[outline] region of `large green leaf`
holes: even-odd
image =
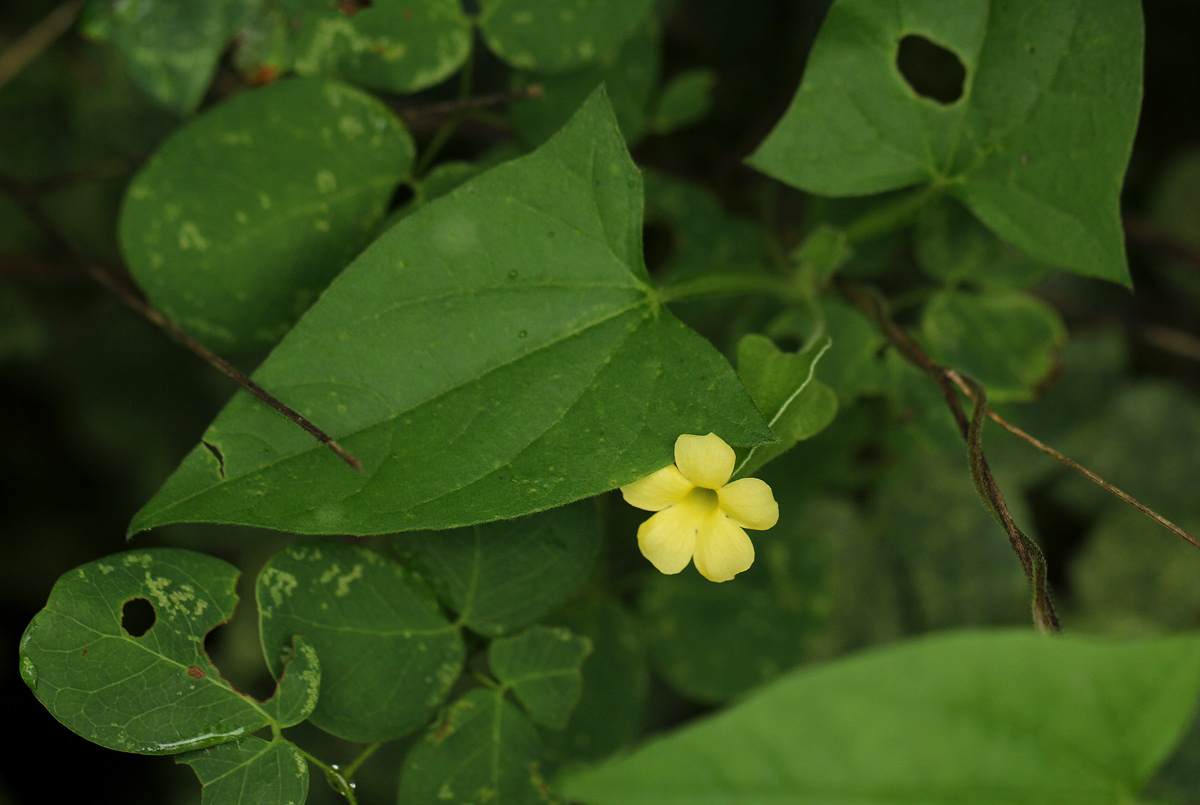
[[[527,626],[561,605],[589,575],[600,548],[600,536],[595,507],[582,502],[522,518],[438,532],[419,532],[395,536],[394,544],[406,563],[420,572],[445,605],[458,614],[461,622],[480,634],[492,636]]]
[[[322,73],[337,75],[350,82],[385,92],[410,93],[435,85],[451,75],[466,61],[471,49],[471,25],[463,11],[460,0],[374,0],[350,15],[328,4],[323,8],[308,10],[302,19],[296,45],[295,70],[304,75]]]
[[[653,4],[651,0],[516,0],[480,0],[479,29],[489,48],[513,67],[548,73],[566,72],[584,67],[613,51],[632,34],[638,24],[649,12]]]
[[[177,756],[177,762],[190,765],[203,786],[202,805],[302,805],[307,799],[309,776],[307,763],[295,745],[280,738],[269,742],[250,736],[237,741]]]
[[[286,647],[297,633],[311,641],[322,660],[321,695],[310,721],[344,739],[367,742],[395,739],[416,729],[432,716],[463,669],[464,647],[457,628],[448,622],[435,603],[413,586],[403,567],[367,548],[320,540],[292,546],[272,558],[258,575],[257,594],[263,650],[272,671],[279,674]]]
[[[159,310],[216,349],[244,349],[271,346],[282,336],[330,280],[366,244],[381,219],[393,190],[410,170],[416,147],[400,122],[385,106],[363,93],[333,82],[295,78],[239,95],[180,129],[164,144],[131,184],[120,216],[121,247],[133,275]]]
[[[127,62],[130,77],[139,87],[165,106],[181,114],[193,111],[200,103],[214,75],[220,56],[231,36],[226,0],[193,0],[189,3],[170,0],[91,0],[83,29],[91,37],[110,40]]]
[[[511,690],[534,722],[556,729],[565,728],[579,699],[582,685],[580,666],[593,649],[589,638],[577,636],[567,628],[536,625],[513,637],[494,640],[488,647],[488,662],[498,681]]]
[[[834,196],[872,194],[922,183],[940,185],[964,202],[988,227],[1032,257],[1088,275],[1128,284],[1118,198],[1136,127],[1141,95],[1142,20],[1137,0],[1034,0],[1018,3],[990,0],[945,4],[911,0],[839,0],[831,8],[811,53],[804,79],[786,114],[749,163],[782,181],[811,192]],[[947,105],[917,94],[897,69],[898,43],[908,35],[920,35],[952,51],[967,69],[961,99]]]
[[[722,802],[734,805],[769,802],[873,805],[930,802],[982,805],[1090,805],[1130,803],[1184,732],[1193,715],[1200,686],[1200,640],[1195,636],[1126,643],[1089,641],[1069,637],[1050,639],[1028,632],[970,632],[925,639],[794,674],[734,708],[657,741],[630,756],[565,779],[564,790],[571,799],[589,804],[668,805]]]
[[[472,690],[448,707],[442,719],[431,727],[409,751],[401,770],[398,798],[399,805],[424,805],[444,801],[468,805],[539,805],[552,801],[540,769],[542,750],[537,732],[520,710],[506,700],[502,690]]]
[[[315,706],[320,677],[315,650],[306,640],[298,639],[281,650],[279,667],[284,671],[275,697],[263,703],[234,690],[208,658],[203,646],[205,634],[232,617],[238,569],[216,558],[185,550],[161,548],[114,555],[73,569],[56,583],[45,608],[34,617],[21,641],[21,675],[37,697],[60,722],[82,736],[110,749],[147,754],[173,754],[225,743],[269,725],[289,726],[304,720]],[[123,626],[124,605],[137,598],[148,602],[155,612],[152,625],[137,637]]]
[[[258,524],[301,533],[375,533],[461,526],[547,509],[630,482],[670,463],[678,434],[715,432],[731,444],[749,446],[773,437],[723,356],[666,311],[649,285],[641,251],[641,183],[602,91],[596,92],[558,136],[529,156],[505,163],[424,207],[394,226],[337,279],[256,372],[254,379],[315,421],[361,459],[366,471],[358,475],[299,428],[245,393],[235,397],[160,492],[133,520],[133,532],[177,520]]]

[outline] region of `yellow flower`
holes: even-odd
[[[693,558],[698,571],[710,581],[723,582],[748,569],[754,560],[754,548],[744,529],[765,530],[775,525],[778,519],[778,506],[768,485],[759,479],[748,478],[728,483],[734,469],[735,455],[733,449],[718,436],[710,432],[707,436],[681,435],[675,445],[675,463],[621,488],[625,500],[636,508],[657,512],[638,528],[638,542],[642,553],[663,574],[678,574]]]

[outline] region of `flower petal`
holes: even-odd
[[[754,559],[754,547],[745,531],[726,516],[718,511],[709,516],[701,528],[696,539],[694,559],[698,571],[710,581],[719,582],[727,581],[750,567]]]
[[[717,435],[710,433],[704,436],[684,434],[678,437],[675,446],[676,464],[684,476],[695,485],[711,489],[718,489],[728,481],[734,469],[735,455],[733,449]]]
[[[777,523],[779,515],[778,505],[768,484],[756,478],[745,478],[726,485],[717,491],[719,506],[731,520],[741,527],[757,530],[769,529]]]
[[[642,553],[663,574],[675,574],[684,569],[691,560],[698,530],[704,520],[695,516],[694,512],[687,507],[673,506],[658,513],[643,522],[638,531],[638,542]]]
[[[694,487],[673,463],[647,476],[622,487],[621,492],[626,502],[635,507],[649,511],[660,511],[683,501]]]

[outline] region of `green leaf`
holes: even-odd
[[[567,628],[536,625],[513,637],[493,640],[488,647],[488,662],[497,679],[503,686],[512,690],[533,721],[554,729],[565,729],[580,696],[582,681],[580,666],[592,650],[592,643],[588,638],[575,635]]]
[[[302,75],[331,74],[365,87],[391,93],[413,93],[440,83],[460,68],[470,55],[472,33],[470,22],[464,14],[460,0],[375,0],[350,15],[331,5],[305,12],[296,40],[295,70]]]
[[[120,51],[126,62],[130,77],[136,85],[165,106],[180,114],[190,113],[198,106],[212,80],[219,59],[232,33],[229,28],[226,0],[199,0],[181,3],[170,0],[93,0],[88,11],[89,19],[83,31],[94,38],[108,40]]]
[[[642,622],[651,659],[669,685],[684,696],[703,703],[724,703],[771,679],[810,657],[815,641],[822,636],[829,618],[831,558],[821,514],[798,513],[795,499],[782,499],[780,524],[768,531],[751,533],[757,555],[753,566],[731,583],[715,584],[690,571],[676,576],[652,575],[639,600]]]
[[[283,649],[280,665],[285,671],[274,697],[263,703],[237,692],[222,677],[203,649],[204,635],[232,617],[238,570],[224,561],[186,550],[159,548],[114,555],[73,569],[56,583],[45,608],[34,617],[21,640],[21,676],[39,699],[61,723],[85,738],[110,749],[147,754],[173,754],[224,743],[270,725],[289,726],[305,719],[315,704],[320,675],[313,646],[300,638]],[[142,599],[152,605],[156,619],[147,631],[136,637],[122,626],[124,604],[134,599]],[[283,660],[294,653],[298,660],[285,666]]]
[[[911,0],[838,0],[831,8],[811,52],[803,81],[786,114],[749,162],[761,171],[808,192],[838,196],[871,194],[927,182],[947,189],[999,236],[1033,257],[1087,275],[1129,284],[1118,199],[1135,132],[1141,95],[1143,25],[1136,0],[1104,0],[1102,14],[1080,0],[1013,3],[979,0],[954,7]],[[967,70],[961,98],[948,105],[917,94],[896,67],[899,42],[908,35],[919,35],[951,51]]]
[[[518,519],[439,532],[418,532],[394,537],[393,543],[405,563],[421,573],[445,605],[458,614],[461,622],[482,635],[493,636],[527,626],[560,606],[588,576],[599,552],[601,539],[594,505],[583,502]]]
[[[502,691],[473,690],[448,707],[442,719],[430,728],[410,750],[401,769],[398,805],[425,805],[441,801],[449,801],[463,805],[532,805],[550,802],[548,787],[541,774],[541,744],[535,729],[517,708],[505,700]]]
[[[610,754],[634,739],[641,731],[649,679],[644,655],[634,618],[613,600],[599,599],[584,605],[574,606],[551,619],[552,624],[565,626],[590,640],[594,651],[584,659],[581,669],[583,684],[581,696],[565,730],[557,734],[545,749],[552,760],[594,760]]]
[[[598,90],[561,133],[533,154],[498,166],[396,224],[333,283],[253,377],[323,428],[362,461],[366,471],[358,475],[303,431],[247,394],[236,395],[157,496],[134,519],[132,531],[178,521],[242,522],[301,533],[369,534],[467,525],[540,511],[624,485],[670,463],[678,434],[715,432],[731,444],[747,446],[773,438],[723,356],[663,309],[649,283],[642,259],[640,174],[630,159],[604,95]]]
[[[694,123],[698,121],[708,114],[712,104],[711,93],[716,80],[716,75],[713,71],[705,69],[688,70],[673,77],[664,87],[656,102],[649,126],[657,134],[667,134]]]
[[[592,805],[668,805],[718,801],[734,805],[766,802],[813,803],[846,802],[874,805],[937,801],[995,805],[1018,803],[1054,805],[1130,803],[1182,734],[1194,713],[1200,681],[1200,641],[1195,636],[1122,643],[1046,637],[1026,632],[971,632],[934,636],[791,675],[746,702],[650,744],[630,756],[568,777],[562,784],[568,798]]]
[[[921,335],[932,355],[943,364],[974,377],[984,385],[991,401],[1026,400],[1036,396],[1039,387],[1049,381],[1055,371],[1058,352],[1066,340],[1066,327],[1053,307],[1033,296],[1018,292],[999,292],[981,295],[946,289],[934,295],[926,305],[921,322]]]
[[[240,740],[177,756],[176,762],[190,765],[203,786],[202,805],[301,805],[307,798],[309,779],[307,762],[295,745],[281,738],[268,742],[255,737],[247,737]]]
[[[542,96],[516,101],[508,106],[508,115],[514,129],[523,141],[538,146],[559,130],[598,86],[604,85],[623,135],[631,145],[641,139],[647,127],[647,109],[658,79],[660,55],[660,33],[657,21],[651,14],[618,50],[577,71],[556,75],[525,71],[513,71],[512,89],[519,90],[535,85],[542,87]]]
[[[374,233],[395,187],[410,171],[416,147],[402,125],[385,106],[361,92],[332,82],[296,79],[238,95],[175,132],[131,183],[120,217],[121,246],[131,272],[154,304],[167,316],[214,348],[234,350],[272,346]]]
[[[850,247],[845,231],[825,223],[819,223],[805,238],[794,254],[793,260],[798,260],[803,268],[811,272],[818,281],[824,283],[854,256],[854,250]]]
[[[915,257],[920,268],[931,278],[949,284],[969,282],[986,287],[1019,288],[1032,286],[1044,279],[1051,267],[1034,260],[1001,241],[960,204],[949,198],[928,208],[917,221],[914,235]]]
[[[740,462],[735,474],[742,476],[753,475],[758,468],[795,446],[797,442],[809,438],[824,429],[836,415],[838,404],[837,396],[829,387],[815,378],[816,364],[833,344],[829,336],[821,336],[798,353],[781,352],[770,339],[754,333],[742,338],[738,346],[738,372],[756,404],[778,439],[775,443],[752,448]]]
[[[479,29],[489,48],[498,56],[513,67],[547,73],[560,73],[582,68],[618,49],[653,7],[653,0],[561,0],[552,4],[539,0],[480,0]]]
[[[343,543],[320,541],[294,545],[273,557],[261,571],[256,589],[264,654],[274,674],[280,671],[283,652],[295,633],[310,639],[322,661],[321,695],[310,721],[323,729],[346,740],[366,742],[387,741],[412,732],[428,720],[443,701],[462,669],[465,650],[457,628],[448,622],[434,602],[413,586],[403,567],[371,550]]]

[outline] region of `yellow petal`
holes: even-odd
[[[703,436],[689,435],[685,434],[678,437],[675,447],[676,464],[684,476],[695,485],[711,489],[718,489],[728,481],[734,469],[735,453],[729,445],[713,433]]]
[[[672,464],[647,476],[621,488],[621,492],[626,502],[635,507],[649,511],[660,511],[683,501],[693,488],[693,484],[685,478],[676,466]]]
[[[746,532],[722,513],[718,511],[707,517],[696,538],[694,558],[698,571],[710,581],[719,582],[727,581],[750,567],[754,559],[754,548]]]
[[[756,478],[745,478],[726,485],[717,491],[720,508],[739,526],[756,530],[763,530],[771,528],[777,523],[779,515],[778,505],[768,484]]]
[[[674,574],[680,572],[691,560],[699,527],[703,522],[703,518],[697,518],[691,509],[683,506],[673,506],[654,515],[639,526],[638,541],[642,553],[663,574]]]

